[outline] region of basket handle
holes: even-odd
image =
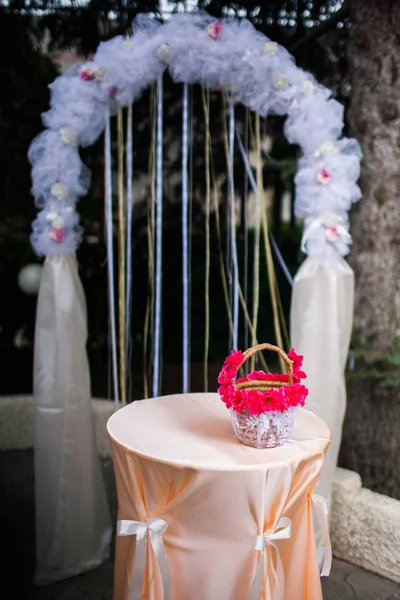
[[[277,353],[281,358],[285,364],[288,377],[288,385],[293,385],[293,364],[291,360],[284,351],[280,348],[276,346],[272,345],[268,343],[261,343],[250,348],[243,352],[244,356],[244,360],[242,362],[239,367],[243,365],[246,361],[257,353],[264,350],[269,350]],[[251,385],[258,384],[254,381],[249,382],[244,382],[240,384],[235,384],[235,388],[238,389],[249,387],[249,383]],[[262,382],[263,388],[266,382]],[[281,381],[278,385],[282,385]]]

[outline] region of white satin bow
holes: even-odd
[[[136,544],[135,557],[129,589],[129,600],[134,600],[142,598],[142,594],[146,569],[147,553],[147,536],[149,535],[151,544],[156,558],[161,575],[163,586],[163,597],[159,600],[171,600],[172,596],[171,587],[171,578],[168,560],[163,541],[163,536],[168,526],[164,520],[158,517],[148,519],[146,524],[138,521],[128,520],[119,520],[117,524],[117,535],[123,536],[136,535]]]
[[[322,496],[318,494],[313,494],[311,498],[315,509],[315,513],[319,523],[323,537],[322,546],[324,550],[324,560],[320,574],[322,576],[329,576],[332,563],[332,549],[330,539],[329,530],[328,513],[327,500]]]
[[[306,253],[306,249],[307,243],[320,228],[325,228],[334,227],[338,236],[340,236],[345,243],[350,244],[352,240],[351,236],[346,228],[342,223],[341,217],[332,213],[328,218],[323,214],[310,223],[304,230],[301,242],[301,251]],[[328,220],[330,216],[331,221]]]
[[[271,600],[281,600],[284,596],[284,575],[282,563],[279,551],[276,542],[278,540],[291,538],[291,520],[286,517],[282,517],[279,521],[275,529],[269,531],[264,534],[257,535],[254,546],[254,549],[261,552],[261,558],[251,589],[249,593],[248,600],[260,600],[264,595],[267,584],[268,571],[267,566],[267,559],[266,555],[268,546],[272,546],[276,553],[276,562],[275,581],[273,589],[273,595]]]

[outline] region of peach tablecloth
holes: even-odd
[[[119,507],[118,514],[120,533],[129,534],[129,522],[135,521],[133,528],[142,527],[138,535],[118,535],[116,542],[114,600],[244,600],[250,599],[322,600],[322,596],[312,517],[312,496],[330,440],[330,431],[322,420],[304,409],[298,411],[292,436],[282,448],[261,450],[242,445],[233,433],[229,414],[217,394],[188,394],[168,396],[136,402],[116,412],[107,423],[116,477]],[[291,519],[291,538],[274,540],[273,533],[287,522]],[[256,538],[270,532],[264,553],[254,547]],[[265,588],[257,591],[253,581],[259,577]],[[152,526],[162,523],[162,533],[151,532]],[[286,520],[277,525],[283,516]],[[283,573],[279,573],[281,562]]]

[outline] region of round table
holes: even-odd
[[[134,402],[116,412],[109,420],[108,427],[118,492],[118,521],[115,562],[114,600],[254,600],[276,600],[322,600],[322,596],[312,517],[314,491],[330,440],[330,431],[323,421],[306,409],[299,409],[292,435],[285,446],[262,450],[242,445],[234,435],[229,415],[218,394],[198,394],[168,396]]]

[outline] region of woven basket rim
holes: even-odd
[[[262,343],[251,347],[243,352],[244,359],[238,366],[238,370],[246,361],[257,353],[263,350],[269,350],[275,352],[279,355],[286,366],[286,374],[288,378],[287,382],[272,380],[259,379],[247,380],[237,383],[236,380],[233,386],[235,390],[258,391],[266,391],[283,387],[289,387],[294,384],[293,377],[293,363],[286,353],[280,347],[267,343]],[[255,370],[251,373],[258,373]]]

